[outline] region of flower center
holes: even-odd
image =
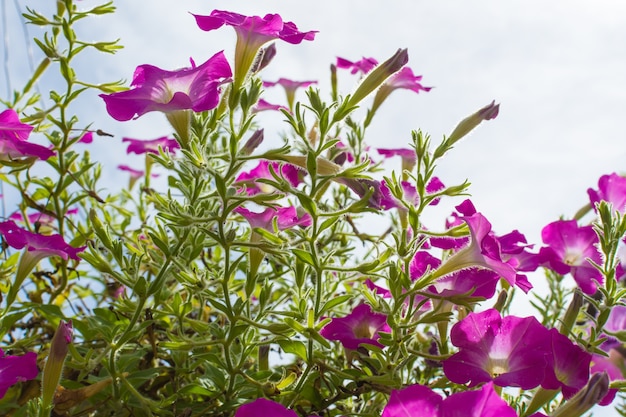
[[[564,258],[564,263],[571,266],[577,266],[581,264],[583,259],[583,258],[582,254],[578,252],[568,251],[567,251]]]

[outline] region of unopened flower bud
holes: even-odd
[[[261,49],[257,56],[252,68],[252,73],[258,73],[270,64],[276,54],[276,47],[274,43],[271,43],[268,47]]]
[[[406,48],[404,49],[399,49],[394,55],[371,71],[363,80],[350,99],[349,107],[356,105],[373,91],[385,82],[385,80],[398,71],[408,62],[408,52]]]
[[[72,341],[72,331],[73,333],[72,320],[67,322],[61,321],[52,339],[51,344],[50,351],[44,368],[42,380],[42,400],[44,408],[49,407],[52,403],[53,398],[60,380],[65,360],[69,350],[69,345]]]
[[[493,119],[499,114],[499,104],[495,104],[495,99],[489,105],[485,106],[459,123],[447,139],[448,145],[452,145],[466,135],[483,121]]]
[[[576,395],[568,400],[564,405],[560,407],[551,414],[551,417],[578,417],[583,415],[600,401],[608,393],[609,387],[609,378],[606,372],[595,373],[590,379],[586,386],[581,389]]]
[[[264,129],[257,129],[251,136],[244,145],[241,151],[243,155],[249,155],[263,142],[264,138]]]

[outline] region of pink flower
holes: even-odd
[[[595,293],[598,285],[603,285],[603,275],[587,259],[599,264],[603,263],[601,255],[597,248],[598,238],[592,226],[578,226],[576,220],[560,220],[545,226],[542,231],[542,241],[549,246],[541,248],[538,256],[541,264],[562,275],[571,273],[574,279],[583,292],[590,295]]]
[[[263,99],[259,99],[259,100],[253,109],[253,112],[257,113],[262,111],[271,110],[275,110],[275,111],[283,109],[288,111],[290,109],[282,105],[278,105],[272,104]]]
[[[516,411],[502,399],[493,388],[493,383],[489,382],[477,390],[455,393],[444,399],[428,387],[417,384],[408,386],[400,390],[393,390],[388,403],[383,410],[382,417],[465,417],[517,417]]]
[[[83,143],[88,144],[93,142],[93,132],[89,131],[87,131],[82,135],[78,141],[79,143]]]
[[[0,113],[0,140],[17,140],[26,141],[34,127],[20,122],[18,114],[12,109],[8,109]]]
[[[607,175],[603,175],[598,182],[598,191],[590,188],[587,190],[591,203],[594,207],[601,201],[605,201],[612,204],[613,208],[623,214],[626,213],[626,178],[614,173]]]
[[[298,88],[305,88],[313,84],[317,84],[317,81],[294,81],[284,78],[280,78],[277,82],[272,82],[264,81],[263,84],[264,87],[272,87],[278,85],[282,86],[284,88],[286,95],[289,108],[292,109],[293,107],[295,97],[295,93]]]
[[[223,52],[219,52],[198,67],[191,61],[192,67],[172,71],[168,71],[146,64],[136,68],[130,90],[108,94],[99,95],[105,100],[108,113],[115,119],[119,121],[125,121],[139,117],[150,111],[160,111],[166,113],[190,109],[197,113],[215,108],[219,101],[219,87],[225,80],[233,74]]]
[[[144,140],[128,138],[123,138],[121,142],[129,142],[127,150],[127,154],[133,153],[138,154],[151,153],[158,154],[159,147],[166,151],[172,152],[181,147],[176,140],[167,138],[166,135],[162,137],[150,140]]]
[[[394,156],[400,156],[404,162],[405,160],[408,165],[414,166],[416,162],[416,154],[414,149],[404,148],[396,148],[392,149],[380,148],[376,148],[378,153],[386,158],[390,158]]]
[[[251,402],[241,405],[235,413],[235,417],[256,417],[261,415],[268,417],[299,417],[293,410],[288,409],[279,403],[263,398],[259,398]]]
[[[550,346],[546,371],[545,377],[541,384],[542,388],[553,390],[560,388],[565,398],[570,398],[578,391],[586,385],[589,379],[592,355],[575,344],[567,337],[558,332],[555,328],[549,330]]]
[[[291,164],[265,160],[261,160],[257,166],[248,172],[243,172],[236,177],[235,185],[245,185],[247,194],[254,195],[263,192],[271,192],[273,188],[259,180],[267,179],[268,180],[274,180],[273,172],[281,177],[294,187],[297,187],[301,182],[301,178],[304,174],[304,171]]]
[[[56,218],[49,214],[40,212],[32,213],[27,215],[25,219],[21,212],[15,212],[9,216],[9,219],[20,222],[24,222],[28,219],[28,223],[33,225],[36,224],[48,226],[52,226],[56,219]],[[77,208],[67,210],[66,215],[73,215],[78,213],[78,208]]]
[[[273,231],[273,226],[275,219],[278,230],[283,230],[298,226],[307,227],[311,225],[311,216],[307,213],[301,216],[299,216],[295,207],[290,206],[277,208],[269,207],[260,213],[252,212],[242,207],[238,207],[233,211],[243,216],[249,223],[252,228],[262,228],[269,231]]]
[[[493,381],[498,386],[515,386],[530,390],[540,385],[544,379],[549,348],[546,342],[550,340],[549,331],[533,317],[520,318],[515,316],[507,316],[502,318],[497,310],[490,309],[480,313],[471,313],[465,318],[453,326],[450,336],[451,343],[459,348],[459,352],[443,361],[443,371],[450,381],[461,384],[469,382],[471,387],[483,382]]]
[[[13,221],[9,220],[10,221],[0,222],[0,232],[8,245],[16,249],[21,249],[26,248],[28,252],[32,252],[41,255],[42,257],[51,256],[58,256],[66,260],[69,258],[76,260],[81,259],[76,255],[86,249],[83,247],[75,248],[66,243],[61,235],[42,235],[28,231],[17,226]]]
[[[39,370],[37,366],[37,354],[33,352],[27,352],[26,354],[19,356],[6,356],[3,350],[0,348],[0,398],[3,398],[9,388],[19,382],[34,379],[38,376]]]
[[[235,30],[237,35],[237,41],[235,51],[235,73],[234,90],[238,90],[251,67],[261,46],[274,39],[279,39],[292,44],[298,44],[305,40],[314,40],[316,31],[300,32],[293,22],[284,22],[279,14],[268,14],[263,17],[255,16],[246,16],[232,12],[213,10],[209,16],[193,15],[199,28],[205,31],[211,31],[226,25],[232,26]]]
[[[334,340],[339,341],[346,349],[357,350],[363,343],[383,347],[378,341],[380,337],[379,332],[389,332],[390,329],[386,322],[387,316],[383,314],[372,311],[370,306],[366,304],[360,304],[347,316],[340,318],[334,318],[325,326],[320,331],[320,335],[329,340]]]
[[[376,59],[363,57],[361,60],[353,62],[341,57],[337,57],[336,66],[343,69],[349,69],[352,75],[358,72],[365,74],[369,72],[378,65],[378,61]]]
[[[128,172],[131,178],[135,179],[139,179],[144,176],[144,171],[135,169],[126,165],[118,165],[118,169],[124,171]],[[155,178],[159,176],[158,174],[151,174],[151,177]]]

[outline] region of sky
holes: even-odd
[[[507,0],[398,0],[391,2],[318,0],[311,2],[280,0],[199,1],[117,1],[118,12],[79,26],[79,34],[88,40],[120,39],[125,48],[114,56],[89,55],[77,63],[78,76],[98,82],[131,78],[136,66],[148,63],[168,70],[188,66],[190,56],[200,63],[222,49],[232,60],[235,32],[227,27],[210,33],[199,30],[189,12],[208,15],[214,8],[250,15],[277,13],[303,30],[319,30],[315,40],[297,45],[277,43],[278,55],[264,73],[264,79],[318,80],[321,91],[328,92],[329,66],[338,56],[353,60],[371,56],[382,62],[399,48],[409,48],[409,66],[423,77],[423,85],[434,87],[428,94],[396,90],[380,109],[370,129],[367,141],[373,147],[408,147],[412,130],[421,129],[431,135],[435,143],[454,128],[457,122],[493,100],[501,104],[499,117],[483,124],[462,141],[440,162],[437,174],[446,185],[458,184],[469,178],[473,203],[491,222],[496,233],[503,234],[515,229],[525,234],[529,242],[541,245],[541,228],[562,216],[569,218],[588,201],[586,188],[596,187],[600,175],[626,172],[626,139],[624,131],[626,104],[626,3],[618,0]],[[113,171],[117,163],[139,164],[139,159],[124,155],[121,136],[151,139],[171,132],[163,116],[152,112],[135,121],[120,123],[107,116],[102,101],[95,94],[81,102],[81,117],[117,137],[110,139],[96,138],[92,152],[115,164],[108,179],[113,187],[126,179],[125,174]],[[13,3],[4,2],[3,34],[11,34],[9,67],[13,85],[19,85],[27,61],[22,30]],[[264,115],[267,142],[285,129],[278,114]],[[457,200],[426,215],[431,228],[443,227],[443,220]],[[340,90],[349,93],[356,79],[344,74],[340,79]],[[55,81],[45,78],[39,88],[46,92]],[[268,101],[279,102],[278,91],[268,90]],[[86,0],[79,7],[89,7],[98,3]],[[6,97],[6,87],[0,81],[0,94]],[[530,280],[540,288],[541,275]],[[39,2],[20,1],[21,7]],[[37,28],[30,27],[29,35],[37,35]]]

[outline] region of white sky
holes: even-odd
[[[395,91],[379,111],[369,132],[369,144],[374,147],[404,147],[409,144],[411,130],[421,128],[436,139],[450,132],[458,121],[494,99],[501,104],[500,115],[463,139],[440,165],[439,176],[445,184],[455,184],[470,179],[473,204],[488,217],[498,235],[518,228],[531,242],[540,244],[540,228],[562,215],[570,217],[587,202],[586,188],[595,186],[600,175],[626,171],[626,138],[623,131],[626,114],[626,2],[615,0],[510,0],[505,2],[492,0],[398,0],[390,2],[318,0],[309,2],[282,0],[199,1],[138,0],[117,2],[118,14],[101,18],[79,27],[87,41],[121,38],[126,48],[114,56],[89,56],[78,65],[78,77],[101,82],[122,78],[130,80],[136,65],[148,63],[170,70],[188,65],[190,56],[200,63],[223,48],[231,59],[235,36],[231,27],[212,32],[200,32],[189,12],[208,15],[214,8],[248,14],[278,13],[297,24],[301,30],[320,30],[315,41],[296,45],[277,42],[278,56],[265,71],[265,79],[319,80],[321,89],[328,91],[328,68],[338,55],[352,60],[370,56],[382,61],[399,48],[409,48],[409,64],[416,74],[422,74],[424,85],[436,87],[430,92],[417,95],[408,91]],[[117,134],[115,139],[96,138],[93,154],[106,155],[113,168],[119,163],[139,164],[139,158],[125,156],[121,136],[151,139],[171,131],[162,116],[152,112],[133,122],[119,123],[108,117],[101,99],[94,96],[82,101],[83,121],[96,120],[95,127]],[[11,74],[14,85],[18,85],[25,63],[22,34],[11,4],[5,11],[11,36]],[[267,116],[266,138],[283,129],[279,115]],[[448,211],[439,209],[429,215],[432,229],[441,227]],[[124,173],[111,172],[109,179],[111,185],[127,180]],[[281,98],[276,88],[268,91],[268,100],[278,102]],[[348,75],[340,87],[346,93],[352,89]],[[80,6],[90,7],[96,2],[84,0]],[[6,97],[6,88],[1,83],[0,94]],[[51,85],[43,83],[40,88],[46,92]],[[38,29],[30,27],[33,36]]]

